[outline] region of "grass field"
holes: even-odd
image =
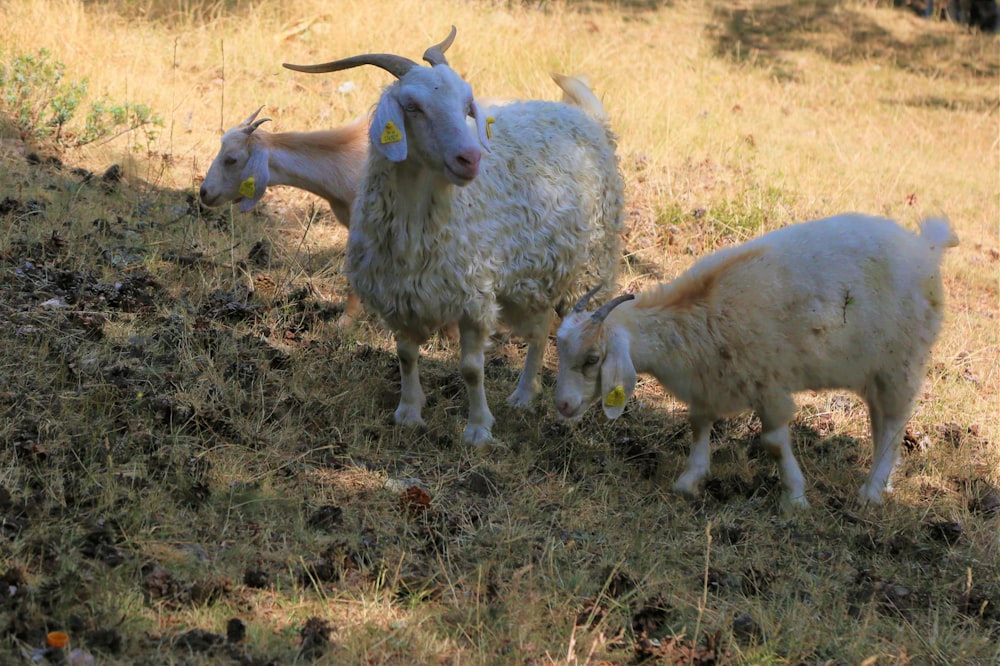
[[[141,0],[0,0],[0,64],[43,48],[65,65],[64,80],[88,81],[86,98],[147,105],[164,123],[74,147],[83,122],[68,123],[59,142],[20,136],[12,117],[0,117],[0,573],[0,661],[149,664],[994,664],[1000,655],[1000,40],[874,1],[538,2],[336,0],[272,3]],[[609,423],[595,408],[573,429],[557,422],[551,400],[556,354],[549,345],[542,398],[532,414],[506,407],[525,353],[518,340],[498,334],[487,356],[487,386],[499,446],[476,452],[460,445],[467,404],[454,345],[436,340],[423,350],[426,428],[412,431],[391,423],[400,388],[392,337],[371,317],[351,331],[335,326],[348,285],[341,271],[346,235],[319,198],[275,187],[253,214],[199,207],[196,193],[223,132],[263,103],[271,132],[341,125],[369,110],[390,76],[374,67],[312,77],[280,67],[381,50],[414,58],[458,27],[448,61],[484,96],[558,99],[550,71],[586,75],[612,117],[628,192],[623,289],[668,279],[708,252],[793,222],[854,210],[890,216],[912,229],[925,214],[947,214],[962,240],[945,258],[946,318],[912,419],[893,497],[883,507],[858,507],[853,498],[872,462],[866,413],[860,400],[843,393],[803,393],[792,433],[812,508],[793,517],[781,514],[776,469],[758,447],[759,422],[750,414],[716,424],[714,466],[702,499],[690,503],[669,493],[689,447],[685,407],[644,379],[624,417]],[[47,634],[68,633],[66,648],[46,650]]]

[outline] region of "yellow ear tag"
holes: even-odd
[[[626,400],[626,396],[624,388],[622,385],[617,385],[605,396],[605,405],[611,407],[621,407],[625,405]]]
[[[253,198],[255,194],[255,180],[252,175],[242,182],[239,187],[239,191],[241,195],[247,198]]]
[[[380,136],[380,143],[385,144],[398,142],[402,140],[402,134],[395,124],[391,121],[387,121],[383,130]]]
[[[495,118],[491,117],[487,117],[485,127],[486,132],[486,136],[488,139],[492,139],[492,132],[491,127],[495,122]]]

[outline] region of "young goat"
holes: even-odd
[[[923,377],[926,362],[942,321],[943,297],[939,268],[944,250],[959,243],[945,220],[927,219],[918,237],[889,220],[847,214],[786,227],[705,257],[678,278],[639,295],[620,295],[591,314],[584,311],[586,296],[563,321],[556,337],[559,357],[555,402],[561,418],[578,419],[592,402],[602,398],[607,418],[619,417],[640,373],[652,374],[667,391],[689,405],[694,442],[686,468],[673,487],[675,492],[692,497],[709,470],[711,426],[715,420],[752,407],[761,418],[763,443],[779,464],[784,509],[807,507],[802,473],[791,451],[788,424],[796,409],[791,394],[800,390],[845,389],[857,393],[867,403],[874,446],[873,466],[859,494],[863,502],[881,503],[898,458],[901,437]]]
[[[398,424],[419,425],[425,399],[418,376],[419,347],[438,326],[458,321],[461,348],[460,371],[469,393],[470,411],[462,441],[472,445],[489,442],[494,418],[487,404],[483,380],[484,346],[500,320],[529,342],[524,371],[508,402],[518,408],[528,408],[539,388],[538,376],[553,311],[565,312],[591,284],[613,284],[617,274],[623,214],[623,183],[617,164],[615,139],[605,123],[578,107],[556,102],[517,102],[494,108],[489,119],[474,99],[471,88],[446,62],[444,54],[456,34],[453,27],[448,39],[424,52],[430,68],[396,55],[368,54],[314,66],[284,65],[301,72],[333,72],[371,63],[391,73],[399,79],[384,90],[373,116],[370,133],[372,147],[352,215],[347,262],[348,277],[365,304],[384,319],[395,334],[401,374],[401,399],[394,418]],[[470,116],[475,122],[475,131],[466,124]],[[481,147],[492,147],[484,157]]]
[[[221,139],[221,147],[208,170],[200,190],[202,204],[212,207],[238,201],[240,212],[247,212],[257,205],[270,185],[287,185],[305,190],[327,200],[338,223],[349,229],[352,204],[355,198],[368,148],[366,119],[360,119],[340,128],[309,132],[268,133],[257,129],[269,118],[257,119],[261,107],[243,122],[227,131]],[[356,294],[350,292],[339,324],[343,326],[353,323],[360,313],[360,300]]]

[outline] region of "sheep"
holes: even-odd
[[[425,399],[418,373],[419,347],[437,326],[457,321],[460,340],[459,368],[469,396],[469,414],[461,441],[473,446],[491,442],[494,419],[486,400],[483,378],[484,350],[488,337],[501,321],[529,343],[525,364],[515,389],[506,401],[515,408],[530,409],[540,387],[539,374],[553,312],[563,314],[590,285],[601,283],[613,285],[617,276],[623,218],[623,184],[616,155],[616,139],[608,126],[579,107],[555,102],[527,101],[498,106],[488,118],[473,96],[471,86],[448,65],[443,54],[457,33],[453,27],[447,39],[423,53],[429,68],[401,56],[386,54],[360,55],[320,65],[284,67],[313,73],[338,71],[366,64],[379,66],[398,78],[380,96],[370,127],[371,149],[354,209],[347,247],[347,275],[366,307],[379,314],[395,334],[401,377],[401,398],[393,417],[399,425],[420,426]],[[465,122],[468,116],[475,121],[475,131]]]
[[[578,420],[592,402],[602,398],[607,419],[618,418],[635,387],[637,374],[651,373],[667,391],[688,405],[694,443],[684,470],[672,490],[690,498],[709,470],[711,426],[715,420],[751,408],[761,417],[763,443],[778,465],[782,487],[781,506],[788,511],[808,506],[802,473],[791,451],[788,424],[796,409],[791,393],[804,390],[843,389],[857,393],[867,403],[874,447],[873,468],[858,494],[862,502],[881,503],[898,460],[902,435],[943,317],[942,285],[939,268],[944,250],[959,243],[945,220],[925,219],[919,237],[889,220],[852,213],[781,228],[751,241],[704,257],[678,278],[641,293],[620,295],[590,314],[584,311],[586,296],[563,321],[557,333],[558,368],[554,402],[560,419]]]
[[[257,205],[270,185],[290,185],[316,194],[328,202],[337,221],[347,229],[350,223],[350,208],[354,200],[368,148],[367,118],[360,118],[344,126],[323,131],[271,133],[257,130],[268,118],[257,119],[263,105],[243,122],[227,131],[221,139],[221,148],[210,166],[200,189],[200,199],[205,206],[214,207],[230,202],[238,202],[240,212],[247,212]],[[348,295],[344,311],[338,323],[343,327],[352,324],[361,312],[359,297],[353,292]]]

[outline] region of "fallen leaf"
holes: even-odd
[[[432,499],[429,493],[418,486],[412,486],[404,491],[401,498],[401,506],[405,511],[411,515],[419,515],[425,512],[428,508]]]

